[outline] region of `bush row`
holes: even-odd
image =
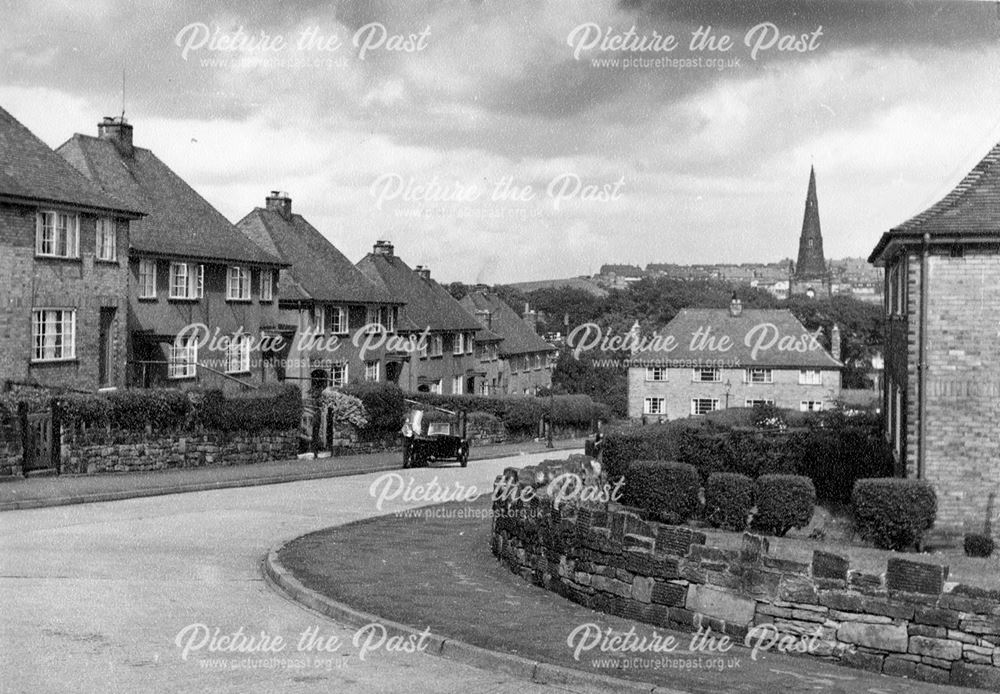
[[[442,395],[423,393],[411,393],[406,396],[420,402],[456,411],[489,413],[503,422],[509,432],[522,435],[536,431],[540,421],[550,417],[554,425],[583,428],[589,427],[596,418],[608,419],[608,410],[605,405],[594,403],[588,395],[557,395],[552,397],[516,396],[491,397],[472,395]]]
[[[269,386],[256,391],[224,395],[220,390],[189,390],[149,389],[125,390],[95,394],[69,394],[58,397],[63,423],[68,426],[100,427],[121,430],[143,430],[148,427],[159,432],[185,428],[201,428],[225,431],[287,430],[297,428],[301,421],[302,405],[299,390],[293,386]]]
[[[813,516],[816,498],[812,482],[806,477],[790,475],[763,475],[755,481],[747,476],[736,473],[713,473],[704,487],[703,518],[713,526],[734,531],[744,531],[749,525],[758,531],[779,536],[785,535],[789,529],[806,527]],[[680,462],[636,461],[626,471],[623,502],[642,510],[651,519],[669,523],[684,523],[696,515],[700,507],[701,479],[694,466]]]

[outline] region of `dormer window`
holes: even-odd
[[[36,218],[36,255],[45,257],[68,258],[79,258],[79,216],[75,214],[69,214],[52,211],[38,212]]]

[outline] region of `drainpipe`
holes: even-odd
[[[924,233],[923,238],[923,243],[921,255],[921,263],[919,309],[919,331],[917,375],[918,381],[918,429],[917,434],[918,442],[917,479],[923,479],[925,475],[926,449],[926,363],[927,338],[926,340],[928,289],[928,262],[930,237],[929,233]]]

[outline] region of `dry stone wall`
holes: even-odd
[[[505,490],[495,492],[492,552],[518,575],[587,607],[624,618],[682,630],[710,629],[742,641],[757,626],[766,624],[781,637],[809,638],[811,656],[887,675],[1000,691],[1000,592],[947,583],[948,567],[892,558],[881,575],[852,570],[846,557],[816,550],[810,563],[794,561],[772,555],[766,538],[745,532],[740,551],[708,547],[705,534],[687,527],[655,524],[612,504],[557,500],[545,491],[549,482],[562,473],[586,474],[586,466],[548,460],[539,466],[507,470],[497,481]],[[528,486],[534,494],[521,493]]]

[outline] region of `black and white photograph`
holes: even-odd
[[[929,694],[1000,692],[1000,102],[1000,2],[960,0],[0,0],[0,694],[213,693],[563,694],[568,692]]]

